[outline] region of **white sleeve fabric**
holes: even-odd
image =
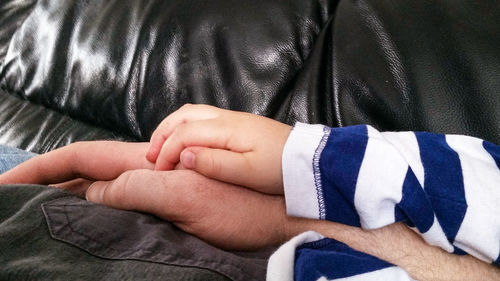
[[[496,207],[500,199],[500,146],[472,137],[457,135],[447,135],[419,132],[380,132],[371,126],[363,125],[332,129],[321,125],[309,125],[297,123],[290,135],[283,152],[283,178],[288,215],[317,219],[324,219],[368,229],[378,228],[401,221],[412,227],[430,244],[458,254],[468,253],[487,262],[500,263],[500,213]]]
[[[309,125],[301,123],[297,123],[292,130],[285,145],[282,160],[282,165],[283,179],[286,197],[287,213],[291,216],[314,218],[320,218],[325,219],[319,213],[321,200],[318,194],[322,194],[320,188],[319,171],[315,170],[315,166],[318,166],[321,149],[324,145],[328,136],[329,128],[322,125]]]

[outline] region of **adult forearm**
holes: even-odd
[[[374,256],[399,266],[404,269],[416,280],[500,280],[500,269],[494,265],[488,264],[470,256],[460,256],[448,253],[439,248],[426,244],[420,236],[401,223],[395,224],[375,230],[368,231],[332,222],[294,218],[288,218],[288,235],[292,236],[307,230],[314,230],[326,236],[342,242],[357,250]]]

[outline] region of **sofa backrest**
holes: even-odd
[[[288,103],[290,87],[308,57],[318,35],[328,20],[330,5],[327,1],[212,0],[208,1],[195,0],[147,1],[140,0],[90,1],[78,1],[40,0],[12,37],[0,74],[0,83],[6,91],[88,122],[119,130],[139,139],[147,139],[158,123],[167,115],[186,103],[203,103],[275,117],[283,121],[290,120]]]
[[[138,140],[147,140],[158,123],[167,115],[185,103],[204,103],[268,116],[290,124],[296,121],[342,126],[364,123],[371,124],[382,130],[418,130],[472,135],[500,143],[500,26],[500,11],[495,1],[467,2],[442,1],[384,0],[305,1],[255,0],[169,0],[61,1],[57,0],[21,1],[8,0],[0,3],[0,11],[6,11],[0,30],[0,85],[4,91],[82,121],[127,135]]]

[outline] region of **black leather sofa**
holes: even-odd
[[[0,143],[39,153],[46,152],[75,141],[109,139],[131,141],[147,141],[158,122],[185,103],[202,103],[264,115],[291,124],[296,121],[341,126],[368,123],[382,130],[413,130],[465,134],[500,143],[500,5],[497,1],[393,0],[253,0],[149,0],[91,0],[71,1],[49,0],[0,0]],[[191,280],[206,280],[206,276]]]

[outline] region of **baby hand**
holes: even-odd
[[[273,194],[283,194],[283,189],[281,163],[283,148],[291,129],[290,126],[268,118],[252,114],[225,110],[206,105],[185,105],[164,119],[152,135],[150,147],[146,157],[150,162],[156,162],[155,170],[172,170],[179,161],[185,168],[192,169],[208,177],[234,184],[241,185],[263,192]]]

